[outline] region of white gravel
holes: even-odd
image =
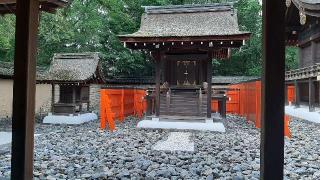
[[[259,179],[260,147],[260,132],[251,124],[241,118],[229,116],[224,122],[226,129],[226,133],[194,131],[178,131],[192,134],[189,140],[194,142],[194,151],[157,151],[153,149],[154,145],[166,138],[171,131],[167,130],[147,129],[137,129],[136,125],[138,121],[134,119],[127,120],[123,123],[117,123],[118,130],[113,133],[99,130],[99,123],[95,122],[72,126],[64,125],[37,125],[36,130],[41,136],[37,137],[35,142],[34,173],[35,179],[161,179]],[[285,146],[285,179],[320,179],[320,125],[306,121],[292,120],[290,126],[292,133],[292,139],[286,139]],[[10,177],[10,152],[1,153],[0,146],[0,177]]]
[[[194,150],[194,142],[191,142],[190,140],[190,136],[193,134],[186,132],[170,132],[166,140],[164,141],[160,140],[162,141],[157,142],[153,148],[154,150],[165,151],[188,151],[193,152]]]

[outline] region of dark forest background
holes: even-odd
[[[227,2],[222,0],[72,0],[66,8],[58,10],[56,14],[42,13],[40,19],[38,54],[38,65],[45,66],[49,65],[54,53],[69,52],[100,52],[104,67],[105,72],[110,76],[128,76],[132,77],[147,76],[152,76],[153,64],[149,56],[141,52],[133,52],[123,47],[123,44],[118,40],[117,35],[131,33],[137,31],[140,25],[140,18],[144,10],[141,6],[158,5],[202,4],[207,3]],[[262,20],[261,13],[262,7],[257,0],[238,0],[234,5],[237,10],[240,29],[246,31],[250,31],[252,35],[251,39],[239,50],[233,50],[232,58],[225,60],[214,60],[214,75],[237,75],[260,76],[262,67]],[[14,15],[6,15],[0,17],[0,61],[13,61],[14,55],[14,39],[15,19]],[[297,52],[296,48],[289,47],[286,53],[286,66],[287,70],[292,69],[297,67]]]

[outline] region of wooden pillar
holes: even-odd
[[[203,61],[201,60],[200,59],[198,63],[200,64],[198,64],[199,68],[199,73],[198,74],[199,80],[199,84],[202,85],[203,85],[203,80],[204,82],[203,77],[203,66],[202,68],[203,64]]]
[[[161,55],[160,51],[157,51],[153,53],[153,57],[155,62],[155,79],[156,83],[155,92],[155,113],[158,118],[160,115],[160,80],[161,72],[160,74],[161,66]]]
[[[289,104],[288,97],[288,86],[289,85],[285,84],[285,90],[284,88],[285,98],[285,105],[288,105]]]
[[[315,86],[313,81],[312,78],[309,78],[309,112],[314,112],[315,110]]]
[[[315,41],[311,41],[311,51],[312,65],[314,65],[317,61],[317,45]]]
[[[298,108],[300,107],[300,89],[299,84],[297,80],[294,81],[295,91],[295,107]]]
[[[53,114],[54,109],[53,106],[54,108],[55,100],[55,84],[53,83],[50,85],[52,86],[51,97],[52,95],[51,100],[51,111]]]
[[[284,1],[274,0],[263,0],[263,64],[262,87],[262,124],[261,135],[260,178],[267,180],[274,180],[283,179],[284,155],[284,96],[285,74],[285,11],[286,7]]]
[[[33,177],[34,128],[35,102],[36,74],[37,41],[38,26],[39,20],[39,4],[38,0],[17,0],[16,9],[16,28],[15,49],[14,72],[13,99],[12,126],[12,142],[11,175],[11,179],[32,179]]]
[[[212,88],[212,51],[208,51],[209,54],[208,55],[207,73],[207,81],[208,85],[207,96],[207,118],[211,118],[211,104]]]

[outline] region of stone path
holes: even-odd
[[[193,152],[194,150],[194,141],[193,143],[190,139],[192,134],[187,132],[173,132],[169,133],[168,137],[165,141],[161,140],[162,141],[157,142],[153,148],[154,150],[165,151],[188,151]]]

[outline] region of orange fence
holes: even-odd
[[[293,86],[288,86],[287,89],[287,94],[288,102],[290,103],[294,103],[295,101],[295,87]]]
[[[101,119],[100,123],[101,129],[105,129],[108,122],[108,126],[111,131],[115,130],[115,120],[123,121],[127,116],[135,115],[142,119],[143,114],[146,110],[146,102],[144,98],[145,94],[145,90],[139,89],[102,89],[100,92],[100,119]]]
[[[254,122],[256,127],[259,128],[261,127],[261,81],[255,81],[249,82],[239,84],[231,85],[227,88],[231,89],[227,93],[228,100],[226,105],[227,105],[226,109],[228,114],[236,114],[245,117],[249,121]],[[290,119],[287,115],[284,120],[285,120],[285,136],[291,137],[289,127],[289,123]],[[217,101],[212,101],[212,110],[217,112],[218,106]],[[293,97],[289,95],[294,94],[294,89],[288,87],[288,98],[288,99]]]

